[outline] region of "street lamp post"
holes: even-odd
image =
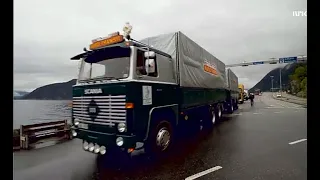
[[[280,83],[279,81],[280,85],[279,87],[280,89],[280,93],[282,97],[282,68],[280,66]]]

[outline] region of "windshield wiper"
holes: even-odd
[[[122,78],[116,78],[112,76],[107,77],[106,75],[105,77],[94,78],[96,79],[94,80],[117,80],[120,81],[118,80]]]
[[[109,77],[103,76],[105,77],[91,78],[92,79],[79,80],[79,82],[94,82],[104,80],[116,80],[120,81],[121,78],[116,78],[111,76]]]

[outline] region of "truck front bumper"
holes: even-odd
[[[90,149],[85,147],[86,144],[92,144],[97,147],[101,147],[104,146],[106,150],[107,151],[111,150],[115,150],[128,151],[128,149],[135,149],[137,141],[136,136],[132,136],[117,134],[112,134],[87,130],[79,129],[73,129],[73,131],[77,133],[76,134],[75,138],[78,138],[83,140],[83,146],[84,150],[89,151],[90,151]],[[98,153],[100,153],[93,150],[90,152]]]

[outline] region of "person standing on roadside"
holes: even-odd
[[[249,97],[251,104],[251,106],[253,106],[254,100],[254,94],[252,93],[250,93]]]

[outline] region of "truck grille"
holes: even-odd
[[[126,111],[125,106],[126,96],[124,95],[120,95],[114,96],[111,95],[107,96],[91,96],[73,97],[73,117],[78,119],[83,122],[93,124],[109,125],[112,126],[116,124],[114,123],[126,122]],[[97,108],[99,108],[99,113],[95,116],[94,121],[92,121],[91,116],[88,111],[88,107],[90,103],[90,102],[94,101],[96,105]]]

